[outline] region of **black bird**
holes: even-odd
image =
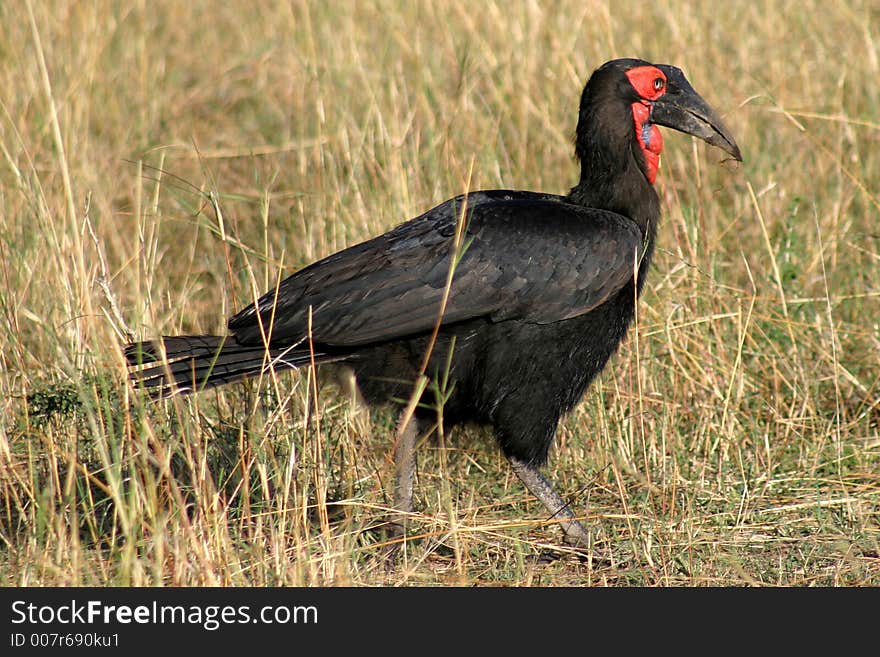
[[[515,473],[560,523],[569,544],[587,547],[589,535],[538,468],[545,463],[560,418],[578,402],[591,380],[600,372],[625,335],[651,261],[661,206],[654,185],[663,141],[657,126],[666,126],[699,137],[741,161],[740,149],[713,109],[694,90],[680,69],[636,59],[620,59],[607,62],[591,74],[581,97],[574,149],[581,166],[580,181],[565,195],[503,190],[477,191],[451,199],[380,236],[338,252],[295,273],[228,320],[229,335],[164,337],[161,341],[130,344],[125,349],[133,380],[157,396],[201,390],[277,368],[296,368],[316,362],[344,363],[354,371],[362,396],[372,405],[414,398],[414,384],[424,375],[448,381],[442,417],[446,427],[468,421],[490,425]],[[394,454],[397,462],[396,505],[402,515],[412,510],[414,448],[419,424],[436,423],[436,393],[428,389],[408,422],[403,420]]]

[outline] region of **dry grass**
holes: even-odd
[[[880,237],[876,224],[880,206],[880,13],[875,2],[747,2],[560,3],[370,2],[29,2],[0,3],[0,394],[0,583],[16,585],[239,585],[510,584],[533,585],[880,585]],[[358,409],[337,382],[299,372],[155,405],[128,389],[118,344],[128,336],[220,331],[225,317],[290,270],[382,231],[463,190],[472,168],[474,188],[506,187],[563,192],[576,180],[571,141],[579,92],[591,68],[612,57],[633,55],[678,64],[710,102],[726,114],[746,157],[743,166],[722,165],[720,154],[668,131],[659,188],[665,207],[658,254],[632,337],[561,430],[549,472],[587,518],[603,562],[565,556],[549,563],[533,558],[560,536],[509,471],[490,438],[477,430],[454,432],[447,447],[422,445],[417,482],[417,515],[401,570],[385,574],[376,526],[390,501],[392,418]]]

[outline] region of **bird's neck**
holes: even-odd
[[[571,189],[567,197],[569,201],[579,205],[611,211],[629,218],[641,229],[644,239],[642,252],[639,256],[639,274],[637,286],[640,292],[654,249],[654,243],[660,216],[659,198],[653,186],[648,180],[645,173],[645,165],[633,148],[601,149],[581,154],[581,178],[578,184]],[[608,153],[615,153],[618,157],[610,158]]]
[[[643,169],[644,163],[639,161],[630,148],[616,150],[617,157],[612,159],[607,156],[589,154],[582,156],[580,182],[569,191],[567,199],[571,202],[579,205],[611,211],[631,219],[640,227],[647,243],[653,243],[660,215],[659,198],[653,186],[647,179]]]

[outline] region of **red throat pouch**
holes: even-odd
[[[648,179],[651,184],[655,182],[660,163],[660,157],[663,144],[662,135],[658,127],[650,122],[650,107],[642,102],[634,102],[632,106],[634,125],[637,139],[645,159]]]

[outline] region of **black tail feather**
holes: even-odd
[[[123,352],[128,362],[131,380],[138,386],[143,386],[154,398],[166,397],[176,393],[189,393],[203,390],[257,375],[272,369],[285,369],[302,367],[311,363],[312,355],[307,347],[302,345],[284,348],[267,348],[262,345],[240,345],[233,336],[218,336],[203,335],[163,337],[160,341],[150,341],[127,344]],[[325,354],[315,353],[316,361],[332,360]]]

